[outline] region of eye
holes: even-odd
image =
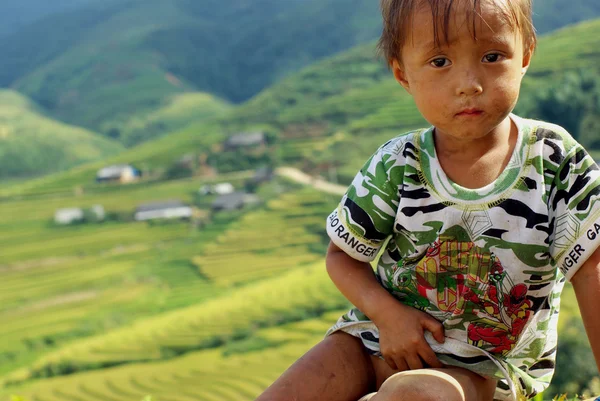
[[[441,68],[450,65],[450,61],[446,58],[440,57],[442,58],[437,58],[431,61],[431,65],[437,68]]]
[[[499,61],[502,57],[500,54],[495,53],[491,53],[484,56],[482,61],[486,63],[494,63]]]

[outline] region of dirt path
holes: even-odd
[[[281,167],[276,169],[276,173],[281,176],[305,185],[309,185],[318,190],[324,192],[336,195],[344,195],[348,187],[329,182],[321,178],[311,176],[296,168],[290,167]]]

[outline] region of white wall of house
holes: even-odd
[[[63,209],[60,209],[55,212],[54,221],[58,224],[65,225],[70,224],[74,222],[83,220],[84,216],[83,210],[79,208],[67,208]]]
[[[143,221],[157,219],[164,219],[187,218],[191,218],[193,213],[192,208],[185,206],[181,206],[183,207],[178,207],[166,209],[153,210],[136,212],[134,216],[136,221]]]

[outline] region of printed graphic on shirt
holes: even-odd
[[[434,309],[451,315],[452,328],[466,327],[469,343],[495,354],[506,354],[513,349],[519,336],[532,313],[531,308],[532,302],[526,298],[528,288],[523,282],[515,285],[505,271],[499,258],[495,255],[477,246],[472,242],[463,242],[454,240],[450,237],[443,236],[428,248],[425,254],[417,258],[417,262],[412,265],[410,260],[400,260],[393,269],[386,270],[386,286],[405,304],[425,311]]]

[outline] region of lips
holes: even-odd
[[[458,113],[456,114],[459,116],[477,116],[482,114],[483,112],[484,111],[479,109],[473,108],[468,108],[470,109],[465,109]]]

